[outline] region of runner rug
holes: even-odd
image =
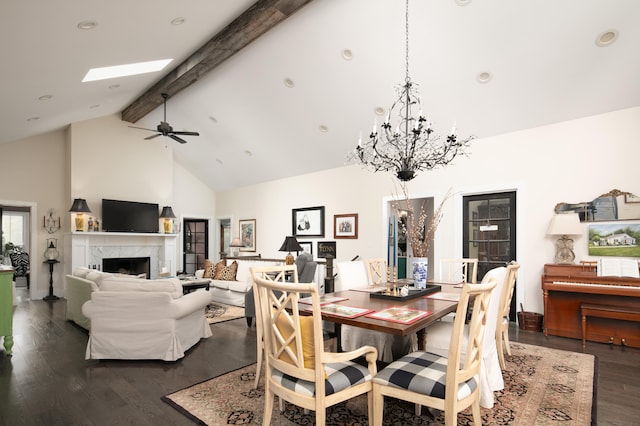
[[[496,393],[496,403],[493,409],[482,409],[483,425],[586,425],[595,424],[595,409],[594,376],[596,360],[592,355],[557,350],[511,342],[512,356],[506,355],[506,368],[503,372],[505,389]],[[264,389],[262,380],[257,390],[253,389],[256,365],[253,364],[165,396],[163,400],[199,424],[210,425],[261,425],[264,402]],[[426,415],[418,416],[414,415],[414,405],[385,397],[384,425],[440,425],[444,423],[443,413],[437,410],[431,410],[432,416]],[[327,409],[327,425],[368,425],[366,396],[361,396]],[[285,403],[285,411],[281,415],[276,399],[271,425],[314,425],[314,411],[305,414],[303,410],[289,403]],[[458,415],[458,425],[473,425],[470,411]]]
[[[210,303],[206,308],[205,316],[210,324],[222,322],[244,317],[244,308],[235,306],[228,305],[217,303]]]

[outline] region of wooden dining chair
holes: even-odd
[[[471,283],[477,283],[478,258],[453,258],[451,259],[442,259],[440,262],[440,282]]]
[[[371,346],[363,346],[354,351],[337,353],[325,352],[324,347],[318,287],[315,283],[296,283],[286,282],[284,277],[287,272],[295,271],[295,266],[281,266],[250,269],[255,283],[259,308],[256,313],[262,325],[265,361],[265,402],[263,425],[270,425],[275,396],[301,407],[315,411],[315,425],[325,425],[327,407],[366,393],[369,401],[369,418],[372,419],[372,379],[376,372],[377,350]],[[301,295],[311,295],[311,305],[300,304]],[[301,315],[300,306],[308,306],[310,315]],[[366,360],[366,367],[353,360],[361,356]]]
[[[511,356],[510,344],[508,335],[510,322],[509,317],[511,306],[511,302],[513,295],[518,272],[520,265],[516,262],[512,262],[507,265],[507,270],[505,280],[500,297],[500,308],[498,314],[497,324],[495,334],[496,347],[501,369],[505,369],[506,366],[504,356],[504,351]]]
[[[373,380],[373,425],[381,426],[383,421],[384,396],[396,398],[444,411],[446,426],[457,424],[457,414],[471,405],[474,424],[482,425],[479,401],[479,379],[485,330],[488,319],[488,311],[491,291],[496,285],[495,278],[486,283],[478,284],[465,284],[462,289],[452,332],[448,358],[422,351],[413,352],[392,363],[380,371]],[[462,355],[465,314],[472,298],[473,299],[466,351],[463,362]]]
[[[377,287],[384,286],[387,281],[387,260],[380,258],[376,258],[374,259],[366,259],[365,261],[367,268],[369,283],[370,287]]]

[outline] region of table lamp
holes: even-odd
[[[285,264],[290,265],[294,264],[294,258],[291,252],[294,251],[298,252],[304,250],[300,245],[297,240],[294,236],[287,236],[279,250],[280,251],[285,251],[289,253],[285,257]]]
[[[164,219],[163,227],[165,235],[166,234],[171,233],[172,229],[172,219],[176,217],[170,206],[164,206],[160,215],[160,218]]]
[[[88,206],[86,200],[81,198],[75,198],[69,212],[76,213],[75,218],[76,232],[82,232],[84,229],[84,220],[83,213],[90,213],[91,211]]]
[[[244,245],[241,241],[240,238],[233,238],[230,244],[229,243],[229,247],[235,248],[237,248],[232,251],[232,256],[234,257],[238,257],[239,253],[239,247],[244,247]]]
[[[583,230],[577,213],[566,213],[564,214],[555,214],[550,221],[547,231],[547,235],[557,235],[561,236],[556,243],[556,247],[555,264],[573,264],[575,259],[575,255],[573,251],[573,240],[567,236],[572,235],[581,235]]]

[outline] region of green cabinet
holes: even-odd
[[[13,268],[1,265],[0,266],[0,337],[4,336],[4,347],[7,355],[12,355],[13,339],[12,325],[13,315],[13,289],[12,285],[13,273]]]

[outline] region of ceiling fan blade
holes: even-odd
[[[150,140],[159,136],[161,136],[160,132],[159,134],[158,132],[157,134],[149,136],[144,138],[144,140]]]
[[[156,132],[158,130],[154,129],[151,129],[139,127],[133,126],[127,126],[131,128],[143,130]]]
[[[195,136],[199,136],[199,134],[198,132],[186,131],[174,131],[171,133],[178,135]]]
[[[179,137],[173,134],[170,134],[167,136],[182,144],[186,144],[187,142]]]

